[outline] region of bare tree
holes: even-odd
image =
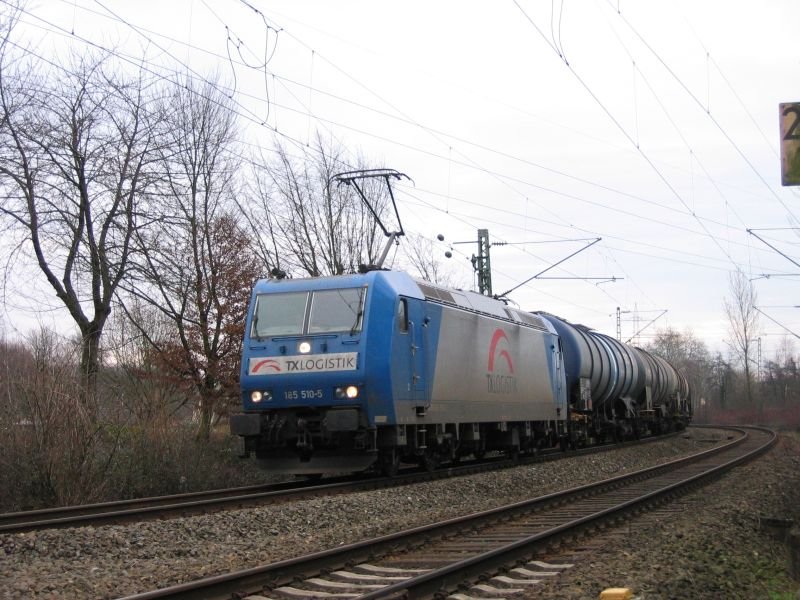
[[[235,116],[228,100],[213,82],[177,81],[168,102],[171,109],[165,129],[161,134],[162,202],[155,220],[148,230],[139,232],[135,276],[125,287],[128,293],[157,310],[172,323],[174,335],[168,340],[149,339],[165,368],[191,387],[198,402],[200,418],[198,437],[207,440],[213,415],[225,399],[237,396],[239,354],[249,290],[263,268],[250,244],[251,234],[238,225],[230,211],[236,191],[238,161],[234,153],[236,139]],[[146,323],[139,323],[139,329],[146,335],[150,330]]]
[[[262,163],[256,174],[254,196],[258,199],[257,212],[249,211],[251,221],[265,223],[256,230],[268,232],[273,245],[272,256],[275,266],[284,270],[314,276],[356,272],[361,264],[373,264],[382,250],[383,235],[374,218],[351,186],[327,185],[334,174],[356,168],[345,160],[343,148],[326,141],[317,133],[313,149],[302,149],[303,156],[299,158],[292,157],[284,145],[276,143],[276,159]],[[388,195],[382,180],[365,180],[362,187],[377,214],[384,215],[388,206]],[[361,158],[358,162],[363,168],[365,161]]]
[[[151,180],[148,169],[154,147],[153,115],[146,110],[152,91],[142,73],[127,78],[108,56],[73,55],[69,68],[60,69],[29,54],[15,55],[4,42],[0,57],[0,216],[17,241],[17,249],[27,251],[79,329],[82,341],[80,367],[85,392],[92,393],[96,385],[101,337],[118,286],[125,275],[131,254],[131,241],[137,227],[144,197]]]
[[[724,307],[729,323],[729,329],[732,339],[731,347],[736,357],[743,365],[746,383],[747,402],[752,404],[752,384],[751,365],[753,349],[753,345],[760,332],[759,316],[756,309],[757,297],[754,287],[742,271],[738,270],[730,274],[729,281],[730,298],[724,300]]]
[[[254,161],[249,182],[249,193],[238,196],[234,199],[239,214],[252,232],[256,232],[251,241],[252,247],[264,268],[264,273],[286,273],[290,268],[288,263],[282,259],[282,253],[278,244],[280,233],[277,228],[275,216],[267,209],[272,192],[269,182],[269,177],[265,176],[262,166],[268,162],[262,154],[258,160]]]
[[[72,349],[68,348],[56,332],[41,327],[29,336],[26,344],[1,344],[0,349],[1,362],[0,387],[4,397],[0,407],[0,484],[0,501],[6,505],[10,502],[31,501],[36,503],[71,504],[89,501],[102,492],[108,465],[104,455],[107,432],[97,424],[94,411],[75,391],[78,384],[78,374],[75,369]]]
[[[166,369],[157,349],[169,345],[174,338],[174,324],[150,304],[129,298],[120,310],[115,310],[110,319],[105,335],[105,351],[110,355],[113,368],[104,369],[102,381],[113,388],[116,402],[123,411],[126,419],[132,417],[138,428],[149,428],[160,421],[166,421],[187,402],[181,381]]]
[[[794,342],[789,336],[784,335],[779,342],[773,360],[766,360],[764,367],[764,377],[761,386],[765,394],[774,406],[800,405],[800,370],[797,366],[800,362],[800,357],[796,354]]]
[[[695,336],[691,330],[681,332],[669,327],[657,330],[654,338],[646,349],[667,360],[677,367],[681,367],[686,363],[692,362],[699,363],[706,363],[711,360],[708,350],[704,342]]]
[[[682,372],[687,379],[692,390],[693,399],[697,402],[710,401],[712,389],[717,384],[712,375],[712,359],[705,343],[694,335],[691,330],[680,332],[671,328],[657,330],[653,340],[646,346],[646,350],[665,359]]]

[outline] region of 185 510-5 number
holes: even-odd
[[[296,400],[300,399],[304,400],[323,399],[323,391],[320,389],[306,389],[302,390],[288,390],[284,392],[284,400]]]

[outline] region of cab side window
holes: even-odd
[[[407,333],[409,327],[408,316],[408,312],[407,299],[401,298],[398,304],[397,309],[397,313],[396,318],[399,331],[403,333]]]

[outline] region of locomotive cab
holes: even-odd
[[[359,360],[368,287],[351,281],[335,286],[303,285],[305,281],[271,280],[257,284],[251,302],[241,368],[241,390],[244,413],[231,417],[231,432],[244,438],[245,452],[261,460],[269,459],[268,468],[279,471],[284,466],[293,472],[319,473],[328,470],[323,457],[326,449],[335,450],[340,457],[342,450],[362,451],[369,444],[366,419],[361,406],[363,391],[363,358]]]
[[[403,373],[392,356],[409,356],[409,344],[420,343],[416,337],[420,321],[413,298],[400,299],[400,292],[413,293],[414,288],[405,289],[384,272],[307,279],[258,281],[252,295],[244,339],[240,381],[243,413],[231,416],[231,432],[243,438],[245,455],[253,455],[268,470],[310,474],[367,470],[378,458],[377,424],[393,421],[392,389],[409,389],[413,396],[415,387],[394,380]],[[409,363],[405,377],[415,382],[418,397],[423,395],[418,388],[424,385],[422,370]],[[416,355],[421,362],[422,349]]]

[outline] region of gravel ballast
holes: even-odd
[[[678,598],[709,599],[748,599],[790,600],[800,598],[800,581],[792,581],[788,575],[789,553],[787,545],[768,528],[769,519],[792,520],[800,534],[800,433],[781,435],[776,447],[760,458],[737,468],[715,481],[671,504],[655,514],[633,520],[604,536],[605,543],[596,551],[572,553],[566,551],[562,557],[575,565],[554,581],[547,582],[525,597],[539,599],[596,600],[601,591],[608,588],[629,588],[642,600],[664,600]]]
[[[64,529],[0,536],[0,598],[115,598],[204,577],[259,565],[533,497],[650,466],[710,447],[724,436],[709,430],[691,429],[688,435],[593,455],[396,488],[301,501],[295,503],[136,524]],[[779,562],[780,544],[757,532],[757,516],[752,513],[791,514],[787,506],[794,506],[796,519],[800,471],[800,440],[796,437],[784,439],[770,454],[725,476],[687,510],[668,521],[653,520],[625,539],[618,552],[604,552],[602,566],[589,554],[544,591],[549,597],[596,598],[603,586],[628,584],[654,598],[685,597],[680,584],[666,591],[666,569],[678,568],[675,578],[695,579],[694,567],[719,563],[703,556],[705,545],[691,545],[691,557],[685,541],[724,540],[719,532],[699,534],[706,529],[733,526],[733,536],[742,531],[761,540],[747,552],[758,552],[764,563]],[[779,566],[767,575],[782,584]],[[647,568],[647,557],[657,558],[659,569]],[[733,504],[715,505],[731,494]],[[690,597],[737,597],[728,595],[706,596],[694,594]],[[671,542],[656,542],[660,533]],[[674,535],[679,522],[683,538]],[[767,504],[755,507],[758,498]]]

